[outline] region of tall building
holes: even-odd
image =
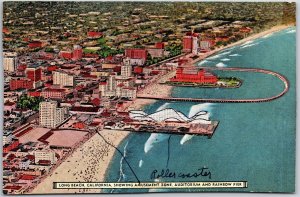
[[[55,85],[59,85],[63,87],[68,86],[73,86],[74,84],[74,78],[73,76],[68,74],[64,72],[60,72],[54,71],[53,74],[53,84]]]
[[[55,101],[45,101],[40,103],[39,108],[40,117],[39,118],[39,124],[44,127],[50,128],[54,128],[56,127],[64,121],[64,109],[62,108],[58,108],[57,106],[57,102]]]
[[[123,60],[123,65],[121,67],[121,76],[128,77],[130,77],[132,74],[132,67],[130,63],[130,60],[131,59],[127,58]]]
[[[123,87],[123,84],[119,84],[116,88],[116,97],[125,98],[131,99],[132,100],[136,98],[136,89],[134,88],[127,87]]]
[[[187,33],[187,35],[183,37],[183,51],[186,52],[191,52],[196,55],[198,53],[199,43],[198,44],[199,40],[199,35],[196,33],[190,32],[192,33]]]
[[[78,45],[74,45],[73,51],[73,55],[72,59],[77,60],[83,59],[82,58],[83,52],[82,47]]]
[[[192,37],[190,36],[184,36],[183,39],[183,51],[186,52],[191,52],[192,46]]]
[[[198,35],[196,36],[192,36],[192,53],[196,55],[198,52],[198,51],[199,43],[198,45],[199,40],[198,39]]]
[[[111,77],[110,75],[107,81],[107,90],[112,91],[114,91],[116,88],[116,82],[115,75],[111,75]]]
[[[4,59],[3,57],[3,62],[4,70],[10,72],[14,72],[16,70],[17,64],[17,53],[11,52],[4,52],[3,55]]]
[[[41,85],[42,75],[42,70],[40,66],[32,65],[34,66],[31,66],[27,67],[25,71],[26,75],[27,78],[33,81],[33,88],[36,88],[41,86],[42,84]]]

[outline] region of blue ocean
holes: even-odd
[[[220,121],[215,133],[211,139],[203,136],[189,136],[161,134],[132,133],[120,144],[119,148],[124,154],[132,170],[117,151],[106,175],[106,182],[138,182],[132,171],[133,170],[141,182],[170,181],[248,181],[248,187],[236,189],[231,188],[217,189],[127,189],[104,190],[104,192],[112,193],[143,192],[190,192],[211,191],[274,192],[293,192],[295,185],[295,164],[296,98],[295,86],[296,78],[296,28],[292,27],[257,39],[222,51],[196,64],[200,66],[262,68],[277,72],[285,76],[290,81],[290,89],[284,96],[271,102],[259,103],[209,103],[169,102],[159,101],[144,108],[146,113],[152,113],[165,108],[173,108],[183,113],[187,116],[191,116],[202,110],[208,111],[211,120],[216,120]],[[172,92],[172,97],[211,98],[262,98],[277,95],[283,90],[284,85],[277,77],[260,73],[252,73],[217,71],[218,76],[234,76],[243,80],[242,87],[234,89],[212,89],[184,87],[175,87]],[[203,167],[208,168],[211,173],[211,178],[203,176],[188,179],[178,178],[166,178],[152,179],[151,174],[154,170],[169,169],[175,172],[192,172]]]

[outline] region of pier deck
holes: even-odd
[[[114,128],[108,127],[104,127],[105,129],[109,129],[123,131],[128,131],[140,133],[163,133],[168,134],[183,135],[187,134],[191,135],[206,136],[210,139],[214,134],[219,123],[219,121],[211,121],[211,124],[191,123],[189,128],[177,126],[174,127],[170,126],[159,126],[158,124],[152,125],[154,124],[135,126],[131,125],[130,127],[125,127],[121,128],[115,127]]]

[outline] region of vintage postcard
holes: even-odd
[[[295,192],[296,76],[296,3],[280,2],[93,2],[67,1],[4,1],[3,6],[3,43],[4,103],[3,148],[3,194],[143,193],[156,192]]]

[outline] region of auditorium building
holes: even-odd
[[[187,68],[179,67],[176,72],[176,76],[175,76],[169,80],[173,82],[181,82],[200,83],[213,83],[211,84],[217,83],[218,79],[213,73],[207,72],[207,71],[203,69],[191,68]]]

